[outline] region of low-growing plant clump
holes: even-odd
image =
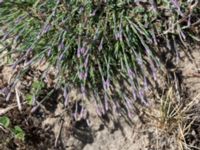
[[[62,89],[65,107],[71,102],[68,96],[69,90],[73,88],[79,88],[82,95],[82,110],[78,111],[78,100],[75,103],[75,111],[74,118],[77,119],[77,113],[79,112],[84,119],[85,106],[86,99],[92,93],[96,98],[90,101],[96,108],[98,115],[103,115],[110,111],[117,112],[123,105],[131,118],[133,104],[137,102],[145,106],[149,106],[148,96],[152,88],[159,86],[160,75],[165,74],[166,53],[171,53],[175,55],[178,62],[179,58],[178,43],[188,49],[185,41],[189,39],[195,41],[199,41],[196,33],[200,11],[198,1],[157,0],[147,1],[117,0],[105,0],[95,1],[73,0],[69,1],[63,0],[4,0],[0,0],[0,6],[1,45],[3,46],[0,50],[2,54],[1,59],[6,56],[8,62],[13,68],[14,74],[10,83],[8,86],[10,90],[15,89],[16,85],[30,69],[45,64],[46,66],[37,82],[33,82],[33,87],[25,97],[30,105],[37,105],[36,101],[40,92],[44,87],[43,83],[46,79],[52,67],[54,67],[54,73],[55,77],[53,85],[55,89]],[[190,53],[186,50],[185,52],[190,58]],[[6,99],[9,100],[10,93]],[[50,92],[47,96],[51,95]]]

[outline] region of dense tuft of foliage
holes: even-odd
[[[84,98],[90,91],[101,98],[96,100],[96,106],[100,115],[112,108],[115,108],[122,104],[126,107],[128,113],[136,100],[143,104],[148,105],[148,101],[145,96],[153,82],[157,82],[157,78],[158,72],[163,72],[162,60],[159,59],[163,53],[161,46],[165,45],[179,57],[174,38],[178,38],[183,45],[188,36],[195,40],[199,40],[190,29],[194,26],[200,13],[198,6],[198,1],[179,2],[178,0],[153,0],[149,1],[119,0],[94,0],[90,1],[84,0],[0,0],[0,7],[1,44],[5,46],[0,51],[5,53],[12,58],[12,65],[14,70],[19,65],[24,66],[18,71],[21,73],[32,66],[44,61],[48,64],[43,77],[48,73],[49,67],[54,66],[56,71],[56,87],[63,89],[63,94],[67,103],[67,90],[70,86],[79,87]],[[175,46],[173,49],[171,43]],[[16,79],[21,77],[17,75]]]

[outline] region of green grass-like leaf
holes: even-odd
[[[12,130],[13,133],[15,138],[19,140],[25,141],[23,140],[25,140],[25,133],[21,127],[17,126],[15,126]]]
[[[10,120],[7,116],[4,116],[0,117],[0,124],[6,128],[8,128],[10,124]]]

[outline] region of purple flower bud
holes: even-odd
[[[29,47],[26,52],[26,55],[24,56],[28,56],[33,49],[32,47]]]
[[[79,79],[83,80],[82,79],[84,78],[84,74],[85,73],[81,72],[79,74]]]
[[[91,18],[93,15],[94,17],[98,9],[97,7],[92,13],[91,15],[90,13]]]
[[[143,61],[141,57],[142,56],[138,56],[136,59],[136,60],[139,66],[140,64],[142,67],[143,63]]]
[[[78,48],[77,51],[77,57],[80,58],[81,52],[80,53],[80,48]]]
[[[172,4],[177,8],[177,11],[179,15],[184,16],[184,15],[181,11],[179,2],[177,1],[179,0],[171,0]]]
[[[79,79],[82,80],[86,80],[87,76],[87,71],[83,72],[80,72],[79,75]]]
[[[83,47],[80,49],[81,54],[85,54],[84,53],[86,49]]]
[[[56,12],[56,10],[55,8],[52,12],[52,16],[55,16]]]
[[[128,69],[128,76],[131,77],[132,77],[132,73],[131,69]]]
[[[152,31],[151,34],[155,45],[157,46],[158,44],[154,31]]]
[[[9,34],[10,33],[6,32],[3,37],[2,40],[3,41],[7,39],[9,35]]]
[[[125,98],[126,102],[128,108],[131,109],[132,109],[132,107],[130,99],[129,100],[126,96]]]
[[[59,51],[63,49],[64,49],[64,45],[63,41],[59,44],[58,49]]]
[[[108,97],[105,93],[104,96],[104,100],[105,106],[105,110],[108,111]]]
[[[64,102],[64,103],[65,108],[68,104],[68,100],[67,87],[65,86],[63,90]]]
[[[0,95],[1,95],[5,96],[9,94],[10,89],[7,87],[2,88],[4,89],[0,89]]]
[[[78,113],[78,105],[77,100],[75,106],[75,111],[73,115],[75,120],[78,120],[77,111]]]
[[[102,37],[99,47],[98,45],[98,50],[101,51],[103,47],[103,39]]]
[[[26,16],[21,16],[17,18],[15,22],[15,24],[19,24],[25,17]]]
[[[144,90],[147,91],[148,89],[147,80],[145,76],[143,82],[144,86]]]
[[[17,41],[19,39],[20,35],[17,35],[14,39],[14,41]]]
[[[84,86],[82,84],[81,89],[81,91],[83,96],[86,97],[86,90]]]
[[[26,60],[25,64],[26,62],[26,66],[30,66],[33,62],[34,59],[31,59],[27,62]]]
[[[153,63],[154,62],[151,62],[150,67],[153,75],[153,79],[156,81],[157,80],[156,69]]]
[[[83,119],[86,119],[87,117],[87,111],[88,110],[84,109],[83,114]]]
[[[77,56],[78,58],[82,55],[86,56],[85,55],[87,54],[87,49],[83,47],[82,48],[78,48],[77,52]]]
[[[63,61],[64,55],[64,53],[60,54],[60,55],[58,59],[59,63],[62,59]]]
[[[6,101],[9,101],[11,96],[11,92],[10,92],[7,94]]]
[[[87,56],[84,63],[84,67],[87,68],[89,55],[87,55]]]
[[[56,5],[58,5],[59,4],[61,0],[57,0]]]
[[[135,73],[130,69],[128,69],[128,75],[131,79],[135,78]]]
[[[34,113],[39,107],[39,105],[34,106],[31,110],[31,113]]]
[[[49,49],[47,55],[49,58],[50,56],[52,51],[53,50]]]
[[[151,51],[147,45],[145,45],[145,51],[147,55],[147,56],[151,56]]]
[[[112,106],[113,114],[116,114],[117,112],[117,108],[115,102],[113,102]]]
[[[150,3],[151,1],[151,5],[154,11],[157,12],[158,12],[158,8],[156,0],[151,0]]]
[[[115,35],[115,39],[117,40],[121,40],[122,38],[122,36],[120,32],[117,32]]]
[[[134,89],[133,88],[132,93],[133,99],[136,100],[136,94]]]
[[[132,114],[129,107],[128,106],[126,102],[125,105],[125,106],[127,110],[128,116],[130,118],[132,118]]]
[[[110,83],[108,79],[105,81],[103,81],[103,86],[104,90],[108,90],[110,85]]]
[[[142,103],[144,103],[147,107],[148,105],[148,104],[145,99],[144,96],[144,91],[142,90],[140,90],[138,94],[139,94],[139,97]]]
[[[113,114],[116,114],[118,117],[120,114],[120,110],[119,103],[117,102],[112,102],[112,106]]]
[[[36,98],[34,94],[32,97],[32,105],[35,105],[36,101]]]
[[[12,68],[15,69],[19,63],[23,61],[25,57],[26,56],[23,56],[20,58],[16,61],[14,61],[16,62],[12,64]]]
[[[98,108],[100,108],[100,110],[104,116],[106,113],[104,107],[102,105]]]
[[[91,127],[91,123],[89,119],[87,119],[86,122],[89,127]]]
[[[102,114],[96,101],[95,102],[96,111],[97,115],[101,117],[102,115]]]
[[[48,24],[44,26],[42,30],[42,34],[44,34],[48,32],[51,28],[51,25]]]
[[[39,35],[36,36],[37,41],[38,40],[41,38],[42,34],[41,32],[37,34]]]
[[[86,56],[89,50],[87,47],[85,51],[83,54],[84,58]]]
[[[80,14],[83,13],[84,9],[84,7],[82,5],[79,9],[78,13]]]
[[[144,92],[141,90],[140,89],[138,95],[139,93],[139,97],[143,102],[144,100]]]
[[[81,107],[80,115],[80,119],[83,119],[84,107]]]

